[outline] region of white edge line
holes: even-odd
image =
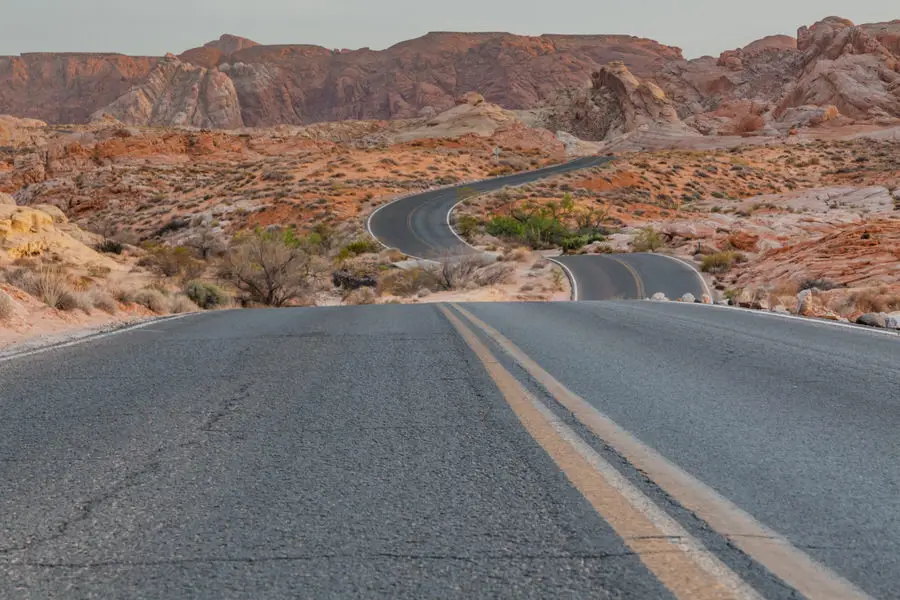
[[[94,334],[89,334],[67,342],[53,344],[33,349],[6,355],[0,355],[0,364],[8,362],[16,359],[23,358],[78,345],[114,336],[123,333],[132,331],[160,323],[171,321],[202,313],[184,313],[186,314],[175,315],[151,319],[137,324],[124,326],[110,331]]]
[[[703,307],[744,312],[758,316],[780,318],[794,320],[813,325],[819,325],[843,328],[858,332],[880,335],[885,335],[891,337],[900,337],[900,330],[893,330],[877,328],[838,322],[829,320],[782,313],[731,306],[725,306],[714,304],[692,303],[688,303],[673,301],[649,301],[653,303]]]
[[[446,217],[446,222],[449,229],[457,239],[461,241],[465,245],[479,253],[483,253],[483,251],[477,248],[462,238],[452,225],[451,220],[452,214],[457,207],[470,198],[476,198],[485,194],[477,194],[460,200],[450,207]]]
[[[573,302],[579,302],[579,291],[578,284],[573,272],[566,265],[559,261],[555,258],[548,258],[548,260],[559,266],[563,268],[567,275],[570,281],[572,290],[571,297]]]
[[[567,425],[558,418],[555,413],[529,392],[527,396],[536,410],[545,418],[560,437],[564,440],[594,468],[609,485],[622,495],[630,505],[650,521],[657,530],[670,539],[670,543],[680,547],[699,567],[705,571],[736,597],[742,600],[762,600],[762,596],[652,500],[635,486]]]
[[[707,282],[698,269],[683,259],[665,254],[657,253],[652,253],[653,255],[660,256],[673,260],[682,264],[691,270],[701,282],[703,288],[711,300],[715,300]]]

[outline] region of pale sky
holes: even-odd
[[[646,37],[683,48],[688,58],[739,47],[766,35],[781,33],[795,35],[797,28],[833,14],[861,23],[900,19],[900,4],[895,0],[541,0],[341,0],[17,0],[0,0],[0,56],[39,51],[109,51],[142,55],[160,55],[196,47],[227,32],[267,44],[288,43],[318,44],[329,48],[381,48],[434,31],[505,31],[529,35],[544,33],[620,33]]]

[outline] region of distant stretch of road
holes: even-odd
[[[382,243],[414,258],[437,259],[450,254],[475,252],[457,236],[451,227],[449,215],[455,205],[461,200],[459,191],[464,188],[484,193],[606,163],[610,157],[589,157],[548,168],[410,196],[381,207],[369,218],[369,231]],[[699,299],[708,291],[702,279],[694,269],[681,262],[663,256],[622,254],[623,255],[562,257],[556,261],[566,267],[576,289],[572,299],[584,301],[618,299],[641,299],[662,291],[668,298],[677,299],[689,292]]]
[[[529,304],[401,305],[208,312],[0,363],[0,598],[511,598],[591,598],[720,600],[900,598],[900,548],[898,432],[900,428],[900,340],[871,332],[711,307],[670,303],[584,302]]]
[[[449,252],[468,252],[472,249],[463,243],[453,232],[448,221],[450,211],[461,200],[459,192],[462,188],[482,193],[498,190],[504,187],[520,185],[556,175],[601,165],[610,161],[611,157],[588,157],[539,170],[501,177],[423,193],[407,197],[379,208],[369,219],[369,231],[385,245],[399,250],[409,256],[426,259],[435,259]]]
[[[553,260],[565,266],[574,282],[573,299],[586,301],[644,299],[662,292],[668,299],[679,299],[689,292],[698,300],[710,292],[699,273],[689,265],[670,257],[654,254],[629,254],[561,256]]]

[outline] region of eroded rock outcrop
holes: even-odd
[[[571,90],[565,93],[548,112],[547,121],[549,127],[566,132],[587,140],[609,140],[642,129],[662,128],[679,131],[686,135],[698,134],[682,122],[673,103],[668,99],[662,89],[653,82],[640,80],[621,62],[612,62],[593,74],[591,86],[589,90]]]
[[[224,73],[216,69],[209,69],[185,63],[173,56],[160,63],[143,84],[133,88],[120,98],[92,115],[93,120],[113,118],[122,123],[133,125],[152,125],[189,126],[203,128],[234,129],[243,126],[240,105],[233,81]]]
[[[858,119],[889,119],[900,118],[900,55],[895,54],[900,46],[900,20],[889,23],[857,26],[845,19],[830,17],[808,28],[801,28],[798,34],[798,48],[802,55],[803,70],[796,84],[779,104],[778,114],[783,114],[791,108],[806,105],[824,106],[833,105],[841,114]]]

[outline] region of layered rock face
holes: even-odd
[[[187,126],[203,128],[234,129],[243,126],[239,102],[233,81],[219,70],[193,66],[173,57],[161,62],[144,83],[129,90],[126,94],[92,115],[93,120],[112,118],[129,124]]]

